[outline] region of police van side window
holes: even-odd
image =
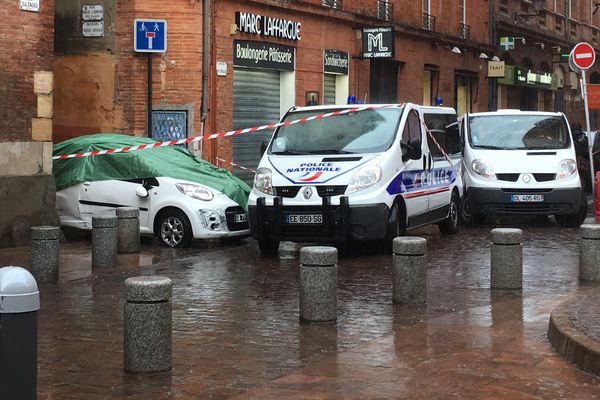
[[[412,138],[419,138],[421,133],[420,128],[420,121],[417,112],[413,110],[410,110],[404,128],[402,135],[402,140],[404,143],[408,143],[408,140]]]
[[[457,154],[461,152],[459,128],[458,125],[456,115],[452,114],[425,114],[425,123],[427,126],[430,134],[427,134],[427,138],[431,154],[435,158],[443,158],[444,156],[442,150],[449,155]]]

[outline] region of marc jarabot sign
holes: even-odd
[[[349,56],[347,52],[344,52],[335,50],[325,49],[324,52],[324,72],[327,73],[337,74],[348,75],[349,67]]]
[[[363,28],[362,33],[362,58],[394,58],[395,39],[394,28],[390,26],[391,27],[373,27]]]
[[[293,71],[295,67],[295,48],[293,47],[272,43],[234,40],[234,55],[233,62],[235,66],[240,66],[258,68],[262,68]]]
[[[301,39],[301,24],[300,22],[268,16],[260,15],[239,11],[235,13],[235,19],[237,28],[240,32],[254,34],[269,37],[274,37],[282,39],[295,40],[297,41]]]

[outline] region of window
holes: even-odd
[[[341,8],[341,1],[343,0],[322,0],[322,5],[326,7],[335,8]]]
[[[460,0],[459,6],[460,14],[460,21],[462,24],[466,24],[466,0]]]
[[[428,142],[431,153],[434,158],[445,158],[442,152],[431,137],[432,136],[442,149],[449,155],[459,154],[461,151],[461,143],[456,115],[454,114],[425,114],[424,119],[431,135],[427,135]]]
[[[391,21],[393,18],[393,6],[394,5],[390,4],[389,0],[378,0],[378,18],[387,21]]]

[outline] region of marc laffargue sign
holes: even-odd
[[[285,19],[242,12],[237,11],[235,15],[237,28],[241,32],[255,34],[262,36],[273,37],[292,40],[301,40],[301,23]]]

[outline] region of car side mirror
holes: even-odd
[[[142,186],[137,186],[135,191],[137,196],[143,198],[148,197],[149,194],[147,189]]]
[[[403,161],[406,161],[410,159],[414,160],[418,160],[422,157],[421,142],[420,138],[415,137],[409,139],[407,143],[401,142],[401,146],[406,149],[406,153],[402,157]]]

